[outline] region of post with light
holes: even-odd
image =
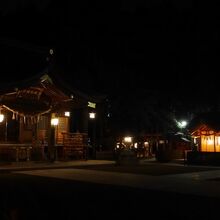
[[[92,156],[94,160],[96,157],[96,119],[95,121],[96,117],[96,113],[94,112],[90,112],[89,114],[89,118],[91,122],[92,128],[91,126],[92,132],[92,142],[91,140],[92,148]]]
[[[186,130],[185,129],[188,124],[189,123],[185,120],[179,120],[181,121],[176,121],[177,123],[178,128],[180,129],[181,135],[184,135],[182,136],[186,135]],[[187,150],[184,150],[184,165],[187,159]]]
[[[7,116],[6,116],[3,114],[2,113],[0,108],[0,122],[1,124],[4,120],[5,122],[5,142],[7,142],[7,135],[8,137],[7,131],[8,127],[7,129],[8,125]]]
[[[58,125],[59,121],[59,119],[55,117],[52,117],[51,120],[51,127],[50,142],[50,158],[51,162],[55,161],[57,158],[56,140],[56,129]]]
[[[4,115],[0,113],[0,123],[4,121]]]

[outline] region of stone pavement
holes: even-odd
[[[112,164],[116,163],[114,161],[104,160],[77,160],[75,161],[63,161],[45,162],[26,161],[22,162],[1,162],[0,165],[0,171],[4,171],[6,170],[11,171],[29,169],[27,170],[34,169],[40,169],[63,168],[61,167],[65,168],[79,166],[83,166],[105,164]]]
[[[220,197],[220,189],[219,185],[220,177],[220,167],[210,167],[210,170],[206,171],[200,171],[177,174],[155,176],[143,174],[128,173],[114,172],[99,170],[89,169],[88,165],[93,165],[114,164],[114,161],[94,160],[90,160],[86,161],[58,162],[52,163],[48,163],[40,164],[31,162],[25,163],[16,163],[6,166],[1,166],[0,170],[10,170],[18,174],[22,174],[38,176],[64,179],[82,181],[103,184],[117,185],[137,188],[142,189],[156,190],[170,192],[182,193],[186,194],[206,196],[211,197]],[[178,166],[185,166],[180,163],[166,163],[164,164],[160,164],[164,169],[167,165]],[[152,161],[142,161],[142,163],[146,164],[148,163],[152,165]],[[77,166],[84,166],[85,165],[86,167],[82,169],[78,169]]]

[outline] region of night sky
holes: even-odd
[[[177,1],[168,0],[164,1],[160,0],[144,1],[138,0],[122,1],[107,3],[103,1],[70,1],[60,2],[49,0],[9,0],[4,3],[0,3],[1,27],[1,36],[0,40],[2,61],[1,65],[2,73],[16,73],[18,78],[33,74],[38,71],[45,64],[48,48],[54,48],[57,63],[63,70],[62,76],[67,80],[77,86],[92,89],[97,92],[112,94],[120,92],[132,92],[137,94],[141,90],[155,91],[162,95],[171,95],[174,100],[182,99],[190,103],[210,99],[213,104],[218,98],[219,48],[220,44],[219,15],[215,5],[208,6],[193,0]]]

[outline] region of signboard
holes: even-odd
[[[88,102],[88,107],[95,108],[96,108],[96,103],[90,102]]]

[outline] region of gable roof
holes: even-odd
[[[52,111],[58,111],[64,109],[68,110],[71,108],[78,108],[87,107],[89,102],[98,102],[102,99],[91,96],[84,93],[74,89],[69,86],[62,80],[57,80],[54,76],[53,78],[48,74],[51,70],[49,67],[40,73],[26,79],[9,83],[5,83],[0,86],[0,107],[8,110],[14,113],[21,115],[28,115],[33,116],[46,113]]]
[[[32,115],[32,116],[46,113],[56,109],[59,109],[58,106],[66,106],[67,108],[66,102],[70,106],[73,100],[69,98],[69,96],[64,93],[55,86],[47,75],[44,75],[37,80],[37,77],[34,81],[33,79],[15,83],[9,86],[5,86],[0,92],[0,104],[1,108],[6,109],[14,113],[21,115]]]

